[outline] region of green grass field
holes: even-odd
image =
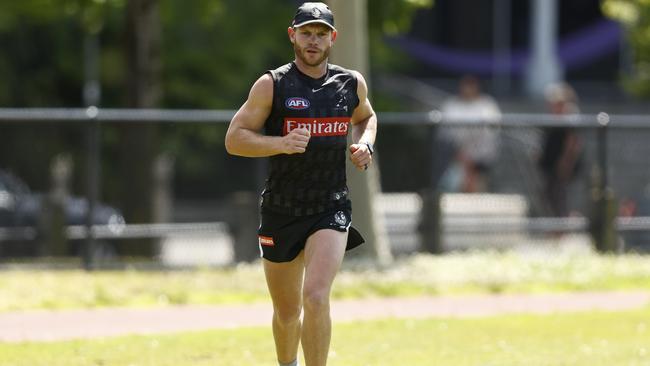
[[[421,366],[439,365],[452,366],[543,366],[569,365],[574,366],[650,366],[650,307],[636,311],[622,312],[594,312],[538,316],[516,315],[469,319],[387,320],[355,323],[335,324],[329,366],[393,366],[398,365]],[[0,344],[0,365],[9,366],[245,366],[276,365],[270,327],[150,336],[139,336],[47,343]]]
[[[382,269],[352,261],[346,261],[345,268],[338,277],[332,290],[335,299],[396,296],[441,295],[465,293],[517,293],[641,289],[650,290],[650,256],[628,255],[598,255],[591,253],[555,253],[550,250],[544,254],[532,255],[528,254],[489,252],[454,254],[441,256],[417,255],[401,259],[389,268]],[[223,269],[204,269],[181,271],[100,271],[89,273],[79,270],[7,270],[0,272],[0,311],[35,309],[86,308],[114,306],[140,307],[163,306],[171,304],[225,304],[268,301],[268,295],[260,263]]]
[[[650,366],[650,307],[635,311],[609,313],[596,312],[550,315],[512,315],[473,319],[386,320],[335,325],[330,366],[457,365],[487,366],[521,365]],[[335,284],[333,298],[354,298],[392,296],[444,295],[464,293],[524,293],[637,289],[650,290],[650,256],[604,256],[587,253],[545,253],[534,255],[511,252],[482,252],[440,256],[418,255],[401,259],[389,268],[381,269],[359,262],[347,261]],[[174,304],[225,304],[269,301],[260,264],[256,263],[223,269],[203,269],[183,271],[100,271],[89,273],[78,270],[5,270],[0,273],[0,311],[118,306],[147,307]],[[130,366],[275,365],[270,327],[262,327],[150,336],[135,336],[47,343],[0,343],[0,366]]]

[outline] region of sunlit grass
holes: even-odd
[[[258,265],[248,265],[229,269],[206,269],[175,271],[138,271],[134,270],[116,271],[97,271],[90,273],[79,270],[31,270],[27,271],[15,270],[0,272],[0,311],[39,308],[64,308],[126,306],[136,307],[187,304],[210,304],[241,303],[258,301],[266,296],[266,289],[261,270]]]
[[[441,256],[419,255],[405,259],[396,266],[381,271],[370,267],[341,272],[335,292],[335,296],[352,297],[382,295],[395,296],[428,294],[479,293],[577,291],[638,289],[650,289],[650,256],[630,255],[598,255],[590,253],[582,253],[555,255],[551,252],[540,255],[533,255],[514,252],[477,252],[452,254]]]
[[[329,366],[388,366],[401,365],[424,366],[436,365],[459,366],[547,366],[563,365],[580,366],[609,366],[614,365],[645,366],[650,364],[650,308],[621,312],[592,312],[550,315],[512,315],[473,319],[386,320],[343,324],[335,324]],[[138,336],[45,343],[0,344],[0,364],[16,366],[193,366],[272,365],[276,364],[270,327],[230,329],[168,335]]]
[[[533,255],[514,252],[475,252],[440,256],[418,255],[398,259],[394,265],[383,269],[363,262],[347,261],[335,284],[333,291],[334,298],[350,298],[400,296],[441,295],[464,293],[520,293],[641,289],[650,290],[650,256],[628,255],[598,255],[591,253],[550,253]],[[99,271],[88,273],[81,270],[8,270],[0,272],[0,311],[46,308],[50,309],[119,306],[137,307],[162,306],[173,304],[221,304],[269,301],[261,265],[254,263],[230,268],[163,271]]]

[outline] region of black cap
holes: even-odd
[[[335,31],[333,14],[327,5],[321,2],[306,2],[299,7],[295,15],[291,26],[295,28],[312,23],[320,23],[326,25]]]

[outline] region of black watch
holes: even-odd
[[[374,154],[373,144],[372,146],[372,144],[368,142],[364,142],[364,143],[368,148],[368,150],[371,156]]]

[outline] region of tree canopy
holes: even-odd
[[[632,65],[632,69],[629,74],[624,76],[624,83],[633,94],[646,99],[650,97],[650,0],[605,0],[603,4],[603,10],[608,16],[621,22],[625,27],[630,46],[633,52],[631,59]]]
[[[257,0],[253,3],[239,0],[159,0],[161,23],[161,108],[237,109],[244,100],[251,85],[264,71],[290,61],[293,55],[286,31],[298,1]],[[23,0],[0,2],[0,44],[4,45],[0,58],[0,107],[83,107],[84,60],[83,39],[88,35],[98,36],[100,46],[99,64],[102,107],[127,107],[127,72],[125,12],[128,0]],[[232,167],[248,166],[239,159],[226,156],[223,147],[224,126],[173,125],[161,127],[160,149],[176,157],[177,194],[198,196],[213,195],[217,192],[227,192],[245,180]],[[76,126],[40,126],[32,130],[16,126],[0,125],[0,166],[13,166],[22,177],[43,187],[47,184],[49,159],[61,152],[74,155],[79,168],[84,154],[80,128]],[[400,67],[404,60],[383,41],[384,35],[408,30],[412,14],[418,8],[431,5],[432,0],[368,0],[370,36],[371,71],[386,71]],[[112,157],[120,150],[119,135],[109,127],[103,130],[104,168],[104,196],[111,196],[112,179],[120,179]],[[233,179],[223,180],[219,172],[232,171]],[[32,143],[37,140],[46,141],[34,149]],[[382,103],[374,101],[375,109],[382,110]],[[83,179],[77,177],[77,184],[82,185]]]

